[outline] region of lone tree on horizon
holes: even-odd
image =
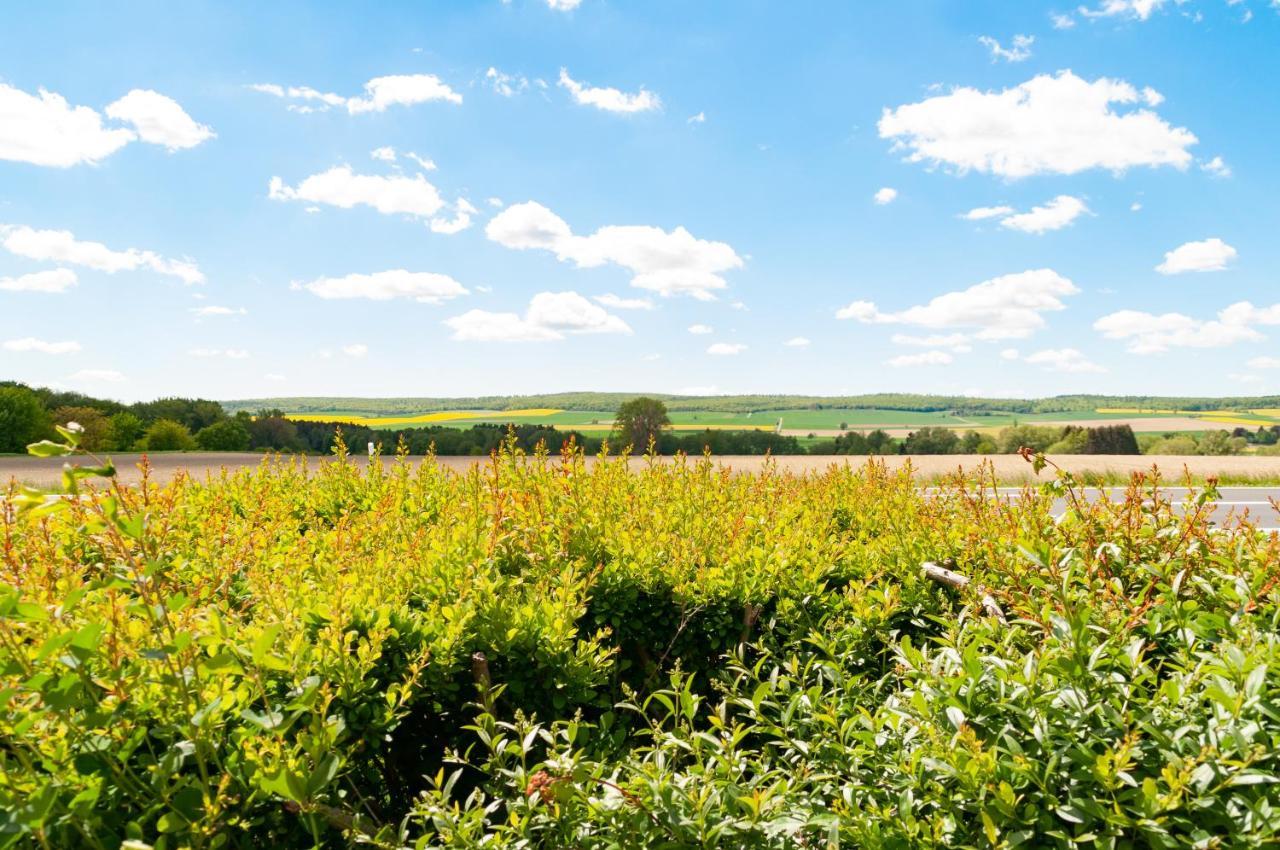
[[[663,429],[671,426],[666,406],[661,400],[645,397],[637,397],[621,404],[615,416],[615,427],[618,433],[621,445],[630,445],[633,452],[642,453],[646,451],[651,439],[656,441]]]

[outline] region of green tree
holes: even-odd
[[[278,411],[262,412],[248,423],[248,429],[251,435],[252,448],[282,451],[298,451],[305,448],[300,440],[297,426]],[[333,427],[331,423],[326,429],[326,446],[332,444]],[[323,446],[316,449],[323,450]]]
[[[1199,453],[1199,448],[1193,438],[1183,435],[1171,435],[1152,444],[1146,453],[1152,455],[1195,455]]]
[[[998,444],[1000,452],[1008,454],[1015,453],[1024,446],[1043,452],[1063,437],[1063,429],[1048,426],[1016,425],[1004,429],[999,433]]]
[[[1198,446],[1200,455],[1221,456],[1240,454],[1247,444],[1243,438],[1235,437],[1225,430],[1218,430],[1202,434],[1198,442]]]
[[[132,450],[141,438],[144,432],[144,424],[138,416],[128,411],[122,411],[111,416],[108,422],[105,448],[117,451],[127,451]]]
[[[1084,429],[1074,426],[1068,426],[1064,430],[1060,439],[1051,444],[1045,451],[1050,454],[1082,454],[1093,453],[1104,454],[1110,452],[1088,452],[1089,435]]]
[[[958,454],[960,446],[960,438],[955,432],[948,428],[933,426],[921,428],[913,432],[908,436],[903,445],[903,450],[905,454],[928,455]]]
[[[142,442],[145,451],[186,451],[196,448],[195,442],[186,426],[179,422],[165,419],[159,419],[148,427]]]
[[[109,420],[99,409],[92,407],[68,406],[59,408],[53,412],[53,422],[64,426],[70,422],[76,422],[81,426],[80,447],[90,451],[98,451],[105,448],[110,425]]]
[[[633,452],[642,453],[646,451],[651,440],[656,441],[663,430],[671,425],[666,406],[661,400],[645,397],[637,397],[621,404],[615,416],[615,427],[622,446],[631,446]]]
[[[0,452],[24,452],[28,444],[38,441],[47,435],[51,427],[51,420],[49,414],[33,391],[21,386],[0,387]]]
[[[1141,454],[1136,437],[1130,425],[1125,424],[1087,428],[1085,444],[1083,452],[1087,454],[1135,455]]]
[[[203,451],[245,451],[249,448],[251,436],[245,424],[238,419],[226,419],[201,429],[195,436],[196,443]]]

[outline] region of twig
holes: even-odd
[[[971,582],[969,577],[940,566],[932,562],[925,562],[922,566],[922,571],[925,577],[933,581],[958,590],[967,587]],[[986,593],[985,588],[978,586],[981,606],[987,614],[999,620],[1002,625],[1007,625],[1008,621],[1003,611],[992,595]]]

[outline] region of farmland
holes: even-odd
[[[12,493],[4,511],[0,586],[0,806],[9,843],[53,847],[613,847],[625,835],[628,847],[979,846],[1049,835],[1053,846],[1184,846],[1228,830],[1240,846],[1263,846],[1280,836],[1273,789],[1280,780],[1280,537],[1213,512],[1214,490],[1172,498],[1154,478],[1139,479],[1115,502],[1086,498],[1070,477],[1051,477],[1012,501],[996,497],[981,469],[922,493],[912,476],[872,461],[791,473],[766,460],[750,474],[726,475],[713,460],[628,460],[504,453],[456,471],[403,458],[363,467],[340,456],[311,470],[298,458],[225,474],[100,489],[77,475],[79,499]],[[970,584],[951,588],[921,572],[932,561]]]

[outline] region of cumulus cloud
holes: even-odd
[[[1217,238],[1210,238],[1205,240],[1186,243],[1165,254],[1163,261],[1155,270],[1166,275],[1194,272],[1221,271],[1237,258],[1238,254],[1235,248]]]
[[[581,4],[582,0],[546,0],[548,8],[557,11],[562,11],[566,12],[574,10]]]
[[[707,335],[714,332],[714,328],[708,325],[702,324],[693,324],[687,329],[690,334],[699,335]]]
[[[478,211],[471,203],[464,198],[459,198],[453,205],[453,218],[433,217],[430,221],[429,226],[432,232],[450,235],[458,233],[470,227],[473,217]]]
[[[875,203],[879,205],[886,205],[894,201],[898,196],[898,191],[890,187],[885,187],[880,189],[875,193],[874,198]]]
[[[944,351],[932,350],[916,354],[896,356],[886,361],[886,365],[896,368],[903,368],[921,366],[946,365],[952,363],[954,359],[952,355]]]
[[[566,69],[561,68],[559,78],[559,85],[569,91],[573,99],[576,103],[615,113],[629,114],[660,109],[662,104],[658,96],[642,87],[637,93],[627,93],[615,88],[605,87],[591,87],[575,80],[570,76]]]
[[[611,293],[607,293],[599,296],[593,296],[593,300],[606,307],[617,309],[640,310],[652,310],[656,306],[652,300],[647,298],[624,298]]]
[[[523,316],[512,312],[493,312],[476,309],[446,320],[445,324],[453,330],[452,338],[456,340],[509,342],[561,340],[568,334],[631,334],[632,330],[624,321],[575,292],[542,292],[533,297]]]
[[[353,358],[361,358],[367,355],[369,350],[367,345],[360,343],[353,343],[342,346],[342,352],[346,355]]]
[[[1187,168],[1193,158],[1187,149],[1198,141],[1188,129],[1173,127],[1152,110],[1161,98],[1153,89],[1138,90],[1128,82],[1101,77],[1091,83],[1067,70],[1054,75],[1040,75],[1011,89],[984,92],[967,86],[894,109],[885,109],[877,126],[881,138],[894,140],[894,149],[905,153],[907,161],[950,166],[961,174],[972,170],[1014,179],[1042,174],[1073,174],[1096,168],[1120,172],[1136,166]]]
[[[441,304],[451,299],[468,294],[467,290],[453,278],[444,274],[424,272],[411,272],[402,268],[369,274],[355,273],[340,277],[322,277],[309,282],[292,284],[292,288],[308,291],[323,299],[366,299],[380,301],[405,298],[428,304]]]
[[[206,277],[189,257],[179,260],[164,257],[152,251],[130,248],[120,251],[110,249],[102,243],[78,240],[69,230],[39,230],[24,226],[0,225],[0,244],[9,252],[29,259],[81,266],[111,274],[123,271],[151,270],[159,274],[178,278],[188,285],[203,284]]]
[[[15,277],[0,277],[0,291],[16,291],[37,292],[54,294],[64,292],[77,283],[77,275],[71,269],[60,268],[49,270],[41,271]]]
[[[1232,170],[1225,162],[1221,156],[1216,156],[1200,165],[1201,169],[1214,177],[1227,178],[1232,175]]]
[[[177,102],[166,96],[150,90],[134,89],[123,97],[107,106],[105,110],[108,117],[133,125],[139,138],[144,142],[163,146],[171,151],[192,148],[216,136],[210,128],[197,122],[189,116]]]
[[[307,86],[283,86],[271,83],[251,84],[249,89],[291,101],[290,110],[300,112],[326,111],[332,108],[345,108],[350,115],[385,111],[392,106],[407,106],[436,101],[462,104],[463,97],[434,74],[412,74],[408,75],[390,75],[373,78],[364,84],[364,95],[347,97],[338,94],[322,92]]]
[[[633,273],[632,285],[665,296],[686,294],[700,300],[713,300],[715,291],[726,287],[723,272],[742,267],[743,261],[728,244],[697,239],[682,226],[669,231],[649,226],[605,226],[588,236],[574,235],[567,223],[541,204],[531,201],[510,206],[489,221],[485,234],[492,241],[516,250],[538,249],[552,251],[562,261],[572,261],[580,268],[592,268],[611,263],[625,268]]]
[[[894,334],[891,338],[891,342],[901,345],[948,349],[958,353],[966,353],[972,350],[970,337],[966,334],[956,333],[943,335],[939,334],[923,336],[917,336],[901,334]]]
[[[1048,349],[1035,352],[1025,357],[1025,362],[1035,365],[1039,365],[1050,371],[1070,373],[1102,373],[1108,371],[1103,367],[1091,361],[1079,350],[1072,348]]]
[[[999,221],[1002,227],[1028,233],[1040,235],[1067,227],[1078,217],[1090,211],[1082,199],[1068,195],[1060,195],[1042,205],[1036,206],[1027,212],[1007,215]]]
[[[1101,317],[1092,326],[1106,338],[1126,341],[1128,351],[1137,354],[1151,354],[1164,352],[1171,348],[1210,348],[1225,347],[1241,342],[1255,342],[1265,339],[1255,326],[1262,325],[1280,325],[1280,304],[1261,309],[1248,302],[1237,302],[1220,311],[1215,319],[1203,320],[1172,312],[1158,315],[1140,311],[1124,310]]]
[[[1054,29],[1063,30],[1070,29],[1075,26],[1075,21],[1069,14],[1053,14],[1051,17],[1051,23]]]
[[[1005,205],[1000,206],[984,207],[975,208],[960,216],[964,219],[974,221],[1006,216],[1015,212],[1013,207]]]
[[[1246,364],[1249,368],[1256,369],[1280,369],[1280,358],[1269,356],[1260,356],[1249,359]]]
[[[1063,297],[1078,294],[1080,290],[1068,279],[1048,268],[1000,276],[980,283],[966,289],[937,296],[926,304],[914,306],[898,312],[883,312],[872,302],[856,301],[837,311],[836,317],[871,324],[905,324],[934,329],[953,328],[974,328],[976,339],[989,340],[1027,337],[1046,325],[1042,313],[1064,310]]]
[[[812,343],[808,338],[801,336],[797,336],[788,340],[783,344],[789,347],[807,347]]]
[[[247,310],[243,307],[239,308],[233,308],[217,305],[209,305],[196,308],[193,308],[189,311],[200,317],[243,315],[247,314]]]
[[[61,95],[41,89],[34,95],[0,82],[0,159],[53,167],[65,168],[85,163],[98,163],[135,140],[162,145],[171,150],[192,147],[214,136],[212,130],[197,123],[172,99],[153,91],[135,90],[105,108],[106,118],[132,124],[134,128],[107,126],[99,112],[89,106],[73,106]]]
[[[731,356],[739,354],[748,349],[747,344],[737,343],[714,343],[707,348],[707,353],[714,356]]]
[[[1097,7],[1091,8],[1084,6],[1079,7],[1080,15],[1091,18],[1114,17],[1125,17],[1142,21],[1148,20],[1154,12],[1163,6],[1167,0],[1102,0]],[[1178,3],[1185,0],[1177,0]]]
[[[1004,61],[1014,63],[1024,61],[1031,56],[1031,47],[1035,40],[1034,36],[1020,35],[1014,35],[1010,47],[1004,48],[999,41],[992,37],[983,35],[978,38],[979,42],[989,49],[993,62],[1003,59]]]
[[[485,75],[486,82],[496,93],[504,97],[512,97],[527,89],[529,85],[528,79],[521,75],[507,74],[493,67],[489,67]]]
[[[3,350],[17,352],[32,352],[56,355],[75,353],[81,351],[81,345],[75,341],[47,341],[32,337],[21,338],[8,340],[3,343]]]
[[[405,214],[428,222],[446,205],[439,192],[422,174],[407,175],[364,175],[356,173],[346,164],[308,177],[295,187],[287,186],[280,177],[272,177],[269,182],[269,197],[274,200],[320,203],[347,209],[360,205],[368,206],[383,214]]]

